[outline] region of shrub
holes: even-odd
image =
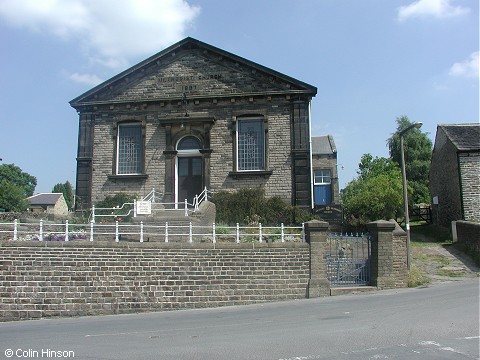
[[[244,225],[251,224],[253,220],[256,223],[261,223],[267,226],[283,223],[287,225],[296,225],[312,219],[317,218],[309,212],[290,205],[279,197],[266,198],[263,189],[259,188],[252,189],[241,189],[235,192],[229,192],[223,191],[215,193],[211,200],[216,206],[217,213],[216,216],[216,221],[220,223],[230,224],[232,225],[238,223]]]

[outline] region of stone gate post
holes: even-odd
[[[327,268],[325,256],[325,247],[327,239],[327,233],[329,225],[327,222],[317,220],[313,220],[305,223],[306,240],[310,245],[310,276],[307,291],[307,298],[311,298],[325,296],[330,296],[330,283],[327,277]]]
[[[389,221],[381,220],[367,223],[367,228],[372,236],[370,265],[371,267],[371,285],[378,287],[380,289],[388,289],[402,287],[406,287],[408,283],[407,256],[406,239],[406,234],[394,220]]]

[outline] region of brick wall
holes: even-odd
[[[309,246],[303,243],[263,244],[150,244],[143,243],[113,244],[43,243],[39,244],[3,242],[0,247],[0,320],[10,320],[49,317],[126,313],[134,312],[249,304],[261,302],[305,298],[309,275]]]

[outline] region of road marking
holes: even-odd
[[[444,347],[440,344],[438,342],[432,341],[423,341],[418,344],[425,346],[429,345],[433,345],[439,348],[439,350],[444,351],[448,351],[459,354],[463,355],[467,355],[466,354],[451,347]],[[468,339],[466,338],[465,338],[463,339]],[[476,338],[478,338],[477,336]]]

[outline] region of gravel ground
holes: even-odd
[[[452,245],[444,245],[423,240],[420,235],[416,234],[411,239],[421,241],[412,245],[411,249],[412,253],[412,265],[418,267],[430,280],[431,284],[442,282],[459,281],[471,278],[475,278],[480,276],[480,269],[469,256],[461,252]]]

